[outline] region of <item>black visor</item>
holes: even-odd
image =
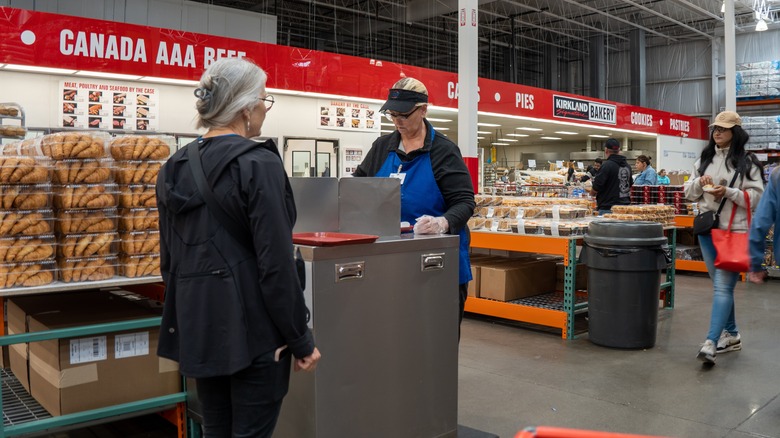
[[[425,94],[409,90],[397,89],[389,89],[388,98],[384,105],[380,108],[380,112],[391,111],[403,114],[410,112],[418,103],[428,103],[428,96]]]

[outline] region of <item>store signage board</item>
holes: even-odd
[[[530,159],[529,158],[528,163],[529,168],[536,168],[536,160],[534,159]]]
[[[74,79],[60,81],[60,97],[62,105],[62,115],[59,126],[86,129],[102,129],[125,130],[156,131],[158,127],[159,113],[159,89],[145,84],[108,82],[100,80],[92,80],[86,81]]]
[[[564,167],[563,162],[562,160],[556,160],[556,168],[560,169]]]
[[[415,77],[424,82],[429,91],[430,103],[437,106],[456,109],[458,104],[459,87],[456,74],[390,62],[297,48],[146,26],[69,16],[5,7],[0,8],[0,64],[4,63],[188,80],[198,80],[204,69],[221,57],[245,57],[255,61],[267,71],[269,88],[331,95],[385,101],[388,87],[403,77]],[[708,121],[704,119],[532,87],[479,78],[479,111],[483,112],[542,120],[565,121],[581,125],[705,140],[709,138]]]
[[[380,133],[381,116],[378,110],[381,106],[377,104],[371,104],[359,102],[354,102],[338,100],[326,100],[320,99],[318,102],[319,114],[317,122],[317,127],[323,129],[330,129],[352,131],[358,131]]]
[[[582,170],[583,168],[584,170],[584,164],[581,162],[579,162],[575,163],[577,164],[577,168]]]

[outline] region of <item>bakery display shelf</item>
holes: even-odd
[[[24,389],[15,377],[6,370],[2,375],[2,405],[0,409],[3,413],[4,422],[0,429],[0,438],[66,430],[87,427],[97,424],[154,413],[158,413],[176,426],[178,430],[177,438],[184,438],[188,436],[186,409],[186,388],[182,379],[182,391],[178,393],[54,417],[50,416]],[[160,323],[160,316],[141,319],[75,327],[39,332],[0,336],[0,346],[7,346],[21,343],[82,336],[142,328],[158,327]],[[5,297],[25,295],[126,286],[141,294],[144,286],[154,289],[161,288],[161,276],[134,278],[117,277],[101,281],[68,283],[56,282],[48,285],[24,288],[16,288],[0,290],[0,303]]]
[[[564,267],[564,290],[559,293],[561,298],[554,294],[545,294],[549,296],[536,299],[532,297],[511,302],[496,301],[488,299],[469,297],[465,304],[465,311],[479,314],[562,329],[562,339],[575,339],[574,328],[575,314],[587,311],[587,295],[575,291],[576,266],[577,262],[577,245],[582,243],[582,236],[557,237],[541,235],[525,235],[506,233],[474,231],[471,235],[471,247],[476,248],[535,253],[562,256]],[[673,308],[675,288],[676,234],[677,227],[664,227],[668,239],[672,259],[661,286],[660,295],[664,301],[664,307]],[[551,306],[550,296],[556,304]]]
[[[97,281],[64,283],[59,281],[46,285],[29,287],[20,287],[5,289],[0,289],[0,297],[4,297],[61,292],[124,286],[145,284],[150,283],[157,283],[162,281],[161,276],[151,276],[147,277],[131,278],[117,276],[110,279]]]
[[[12,374],[4,371],[2,382],[3,386],[2,409],[4,421],[0,429],[0,437],[7,437],[83,427],[95,424],[157,412],[175,418],[179,431],[178,438],[183,438],[187,432],[184,423],[186,408],[186,390],[184,386],[181,392],[172,394],[58,416],[51,416],[32,399]],[[23,343],[86,336],[121,331],[158,327],[160,323],[160,316],[140,319],[59,329],[17,334],[0,337],[0,346],[9,346]]]
[[[16,103],[8,102],[0,102],[0,107],[12,107],[18,109],[18,115],[14,116],[0,114],[0,125],[4,125],[4,120],[19,120],[21,125],[14,125],[24,128],[26,133],[26,119],[24,110],[22,106]],[[21,135],[8,135],[0,134],[0,139],[18,140],[22,140],[25,138],[25,134]]]
[[[51,416],[25,389],[13,373],[8,369],[0,369],[0,376],[2,380],[2,388],[3,426],[6,427],[51,417]]]

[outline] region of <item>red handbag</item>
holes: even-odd
[[[732,224],[735,216],[736,210],[739,208],[735,202],[727,230],[713,229],[711,234],[713,243],[717,251],[717,255],[714,264],[716,268],[728,271],[740,273],[749,271],[750,266],[749,245],[749,232],[735,232],[731,231]],[[748,194],[745,190],[744,195],[746,203],[747,213],[747,225],[750,230],[751,216],[750,199]]]

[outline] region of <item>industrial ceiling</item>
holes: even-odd
[[[479,0],[479,75],[483,77],[542,87],[545,73],[542,61],[552,48],[558,61],[563,63],[583,60],[589,52],[592,36],[604,35],[607,51],[627,51],[629,46],[629,34],[636,29],[644,30],[647,47],[651,47],[695,40],[710,40],[723,27],[722,0]],[[277,17],[279,44],[384,60],[452,72],[457,71],[458,0],[196,0],[203,3],[269,14]],[[753,11],[754,0],[734,0],[737,31],[754,31],[756,22]],[[780,0],[756,0],[769,11],[770,27],[780,8]],[[514,67],[508,66],[511,59],[517,60]]]

